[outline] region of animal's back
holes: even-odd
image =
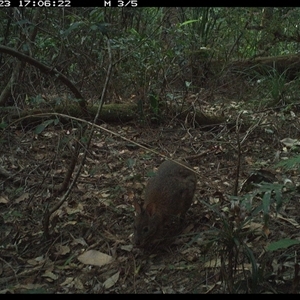
[[[160,166],[155,176],[149,180],[148,184],[145,191],[145,202],[144,206],[152,202],[156,204],[156,208],[158,211],[163,213],[165,218],[170,215],[184,215],[190,206],[191,205],[196,186],[196,177],[193,172],[171,161],[165,161]]]

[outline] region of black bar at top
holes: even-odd
[[[72,0],[0,0],[0,9],[4,8],[13,7],[18,7],[22,8],[27,7],[58,7],[62,8],[73,7],[121,7],[129,7],[133,8],[138,7],[169,7],[172,2],[165,0],[99,0],[94,1]],[[197,5],[195,0],[183,0],[175,4],[180,4],[181,7],[196,7],[202,5]]]

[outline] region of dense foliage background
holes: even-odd
[[[147,102],[151,93],[165,100],[176,101],[176,93],[188,90],[199,91],[209,81],[213,88],[222,88],[222,79],[229,75],[228,64],[233,61],[251,60],[260,57],[298,54],[299,47],[298,8],[222,8],[210,7],[178,8],[174,7],[166,8],[91,8],[47,8],[1,9],[1,44],[15,49],[63,73],[81,90],[84,97],[89,100],[98,99],[103,87],[108,63],[107,48],[103,34],[108,34],[111,41],[113,60],[113,71],[108,89],[109,95],[107,101],[126,101],[134,95],[138,94],[141,101]],[[40,74],[36,68],[29,67],[10,56],[1,54],[1,82],[2,92],[9,83],[12,88],[0,97],[0,104],[5,105],[14,103],[23,106],[25,102],[33,105],[37,102],[46,102],[43,97],[49,97],[63,92],[63,88],[52,78]],[[240,70],[247,77],[247,70]],[[60,100],[54,97],[54,101]],[[231,79],[230,84],[234,85]]]

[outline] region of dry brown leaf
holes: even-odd
[[[73,245],[77,245],[79,244],[83,246],[87,246],[87,244],[85,240],[83,239],[85,238],[80,237],[78,238],[73,238],[73,240],[71,244]]]
[[[299,140],[290,138],[285,138],[279,141],[285,145],[285,146],[290,148],[294,146],[300,145],[300,144]]]
[[[217,258],[218,259],[213,259],[206,262],[205,261],[204,267],[207,268],[216,268],[221,266],[221,259]]]
[[[263,224],[258,223],[254,222],[251,222],[249,223],[244,226],[243,225],[243,229],[250,229],[255,234],[259,235],[263,232],[264,228],[263,229]]]
[[[7,204],[9,200],[9,198],[5,195],[0,195],[0,203],[5,204]]]
[[[69,246],[57,245],[56,246],[56,250],[57,250],[55,254],[58,255],[64,255],[70,253],[70,249]]]
[[[77,224],[77,221],[69,221],[65,223],[64,222],[63,226],[60,227],[62,228],[66,227],[70,225],[74,225]]]
[[[37,284],[30,283],[26,284],[18,284],[14,286],[14,290],[20,290],[18,289],[25,290],[34,290],[43,288],[46,285],[44,284]]]
[[[71,215],[76,213],[84,211],[83,210],[83,205],[80,203],[78,203],[77,207],[66,207],[66,211],[68,215]]]
[[[43,275],[42,273],[42,277],[45,277],[47,280],[52,282],[53,281],[57,280],[59,278],[58,275],[57,275],[50,271],[46,271]]]
[[[108,193],[102,193],[101,196],[102,198],[106,198],[110,196],[112,194]]]
[[[118,272],[116,273],[106,280],[103,284],[104,288],[108,289],[112,287],[115,283],[116,284],[119,278],[120,272]]]
[[[35,158],[38,160],[44,160],[45,158],[45,154],[41,153],[36,153]]]
[[[291,218],[285,218],[281,215],[279,214],[278,213],[277,218],[287,222],[294,226],[296,228],[300,228],[300,227],[299,223],[295,220]]]
[[[37,265],[44,264],[46,260],[44,257],[45,256],[38,256],[40,257],[35,257],[37,258],[27,260],[27,263],[33,266]]]
[[[211,197],[210,195],[209,199],[209,203],[211,204],[215,204],[219,203],[220,199],[217,197]]]
[[[94,250],[89,250],[78,256],[78,260],[84,264],[88,264],[98,266],[100,267],[107,264],[112,262],[113,258],[113,257],[104,253]]]
[[[72,283],[74,279],[74,277],[67,277],[64,282],[61,283],[60,286],[70,286],[71,282]]]
[[[84,288],[84,287],[80,279],[78,278],[71,277],[67,277],[65,281],[59,285],[62,286],[70,288],[76,288],[78,290],[83,290]]]
[[[133,248],[133,245],[131,244],[127,244],[129,245],[124,245],[120,247],[122,250],[129,252],[131,252]]]
[[[17,204],[23,201],[28,199],[29,197],[29,193],[25,193],[19,197],[15,200],[15,204],[16,202]]]
[[[74,283],[74,287],[78,290],[84,290],[84,286],[82,282],[79,278],[75,278]]]

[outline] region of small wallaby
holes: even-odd
[[[181,220],[183,219],[192,202],[196,187],[196,177],[194,172],[172,161],[164,161],[159,167],[155,176],[150,179],[145,190],[145,200],[142,207],[136,200],[134,204],[136,215],[134,225],[134,242],[137,247],[145,247],[159,237],[164,225],[172,220],[175,216],[179,216]],[[184,163],[182,163],[190,168],[190,166]]]

